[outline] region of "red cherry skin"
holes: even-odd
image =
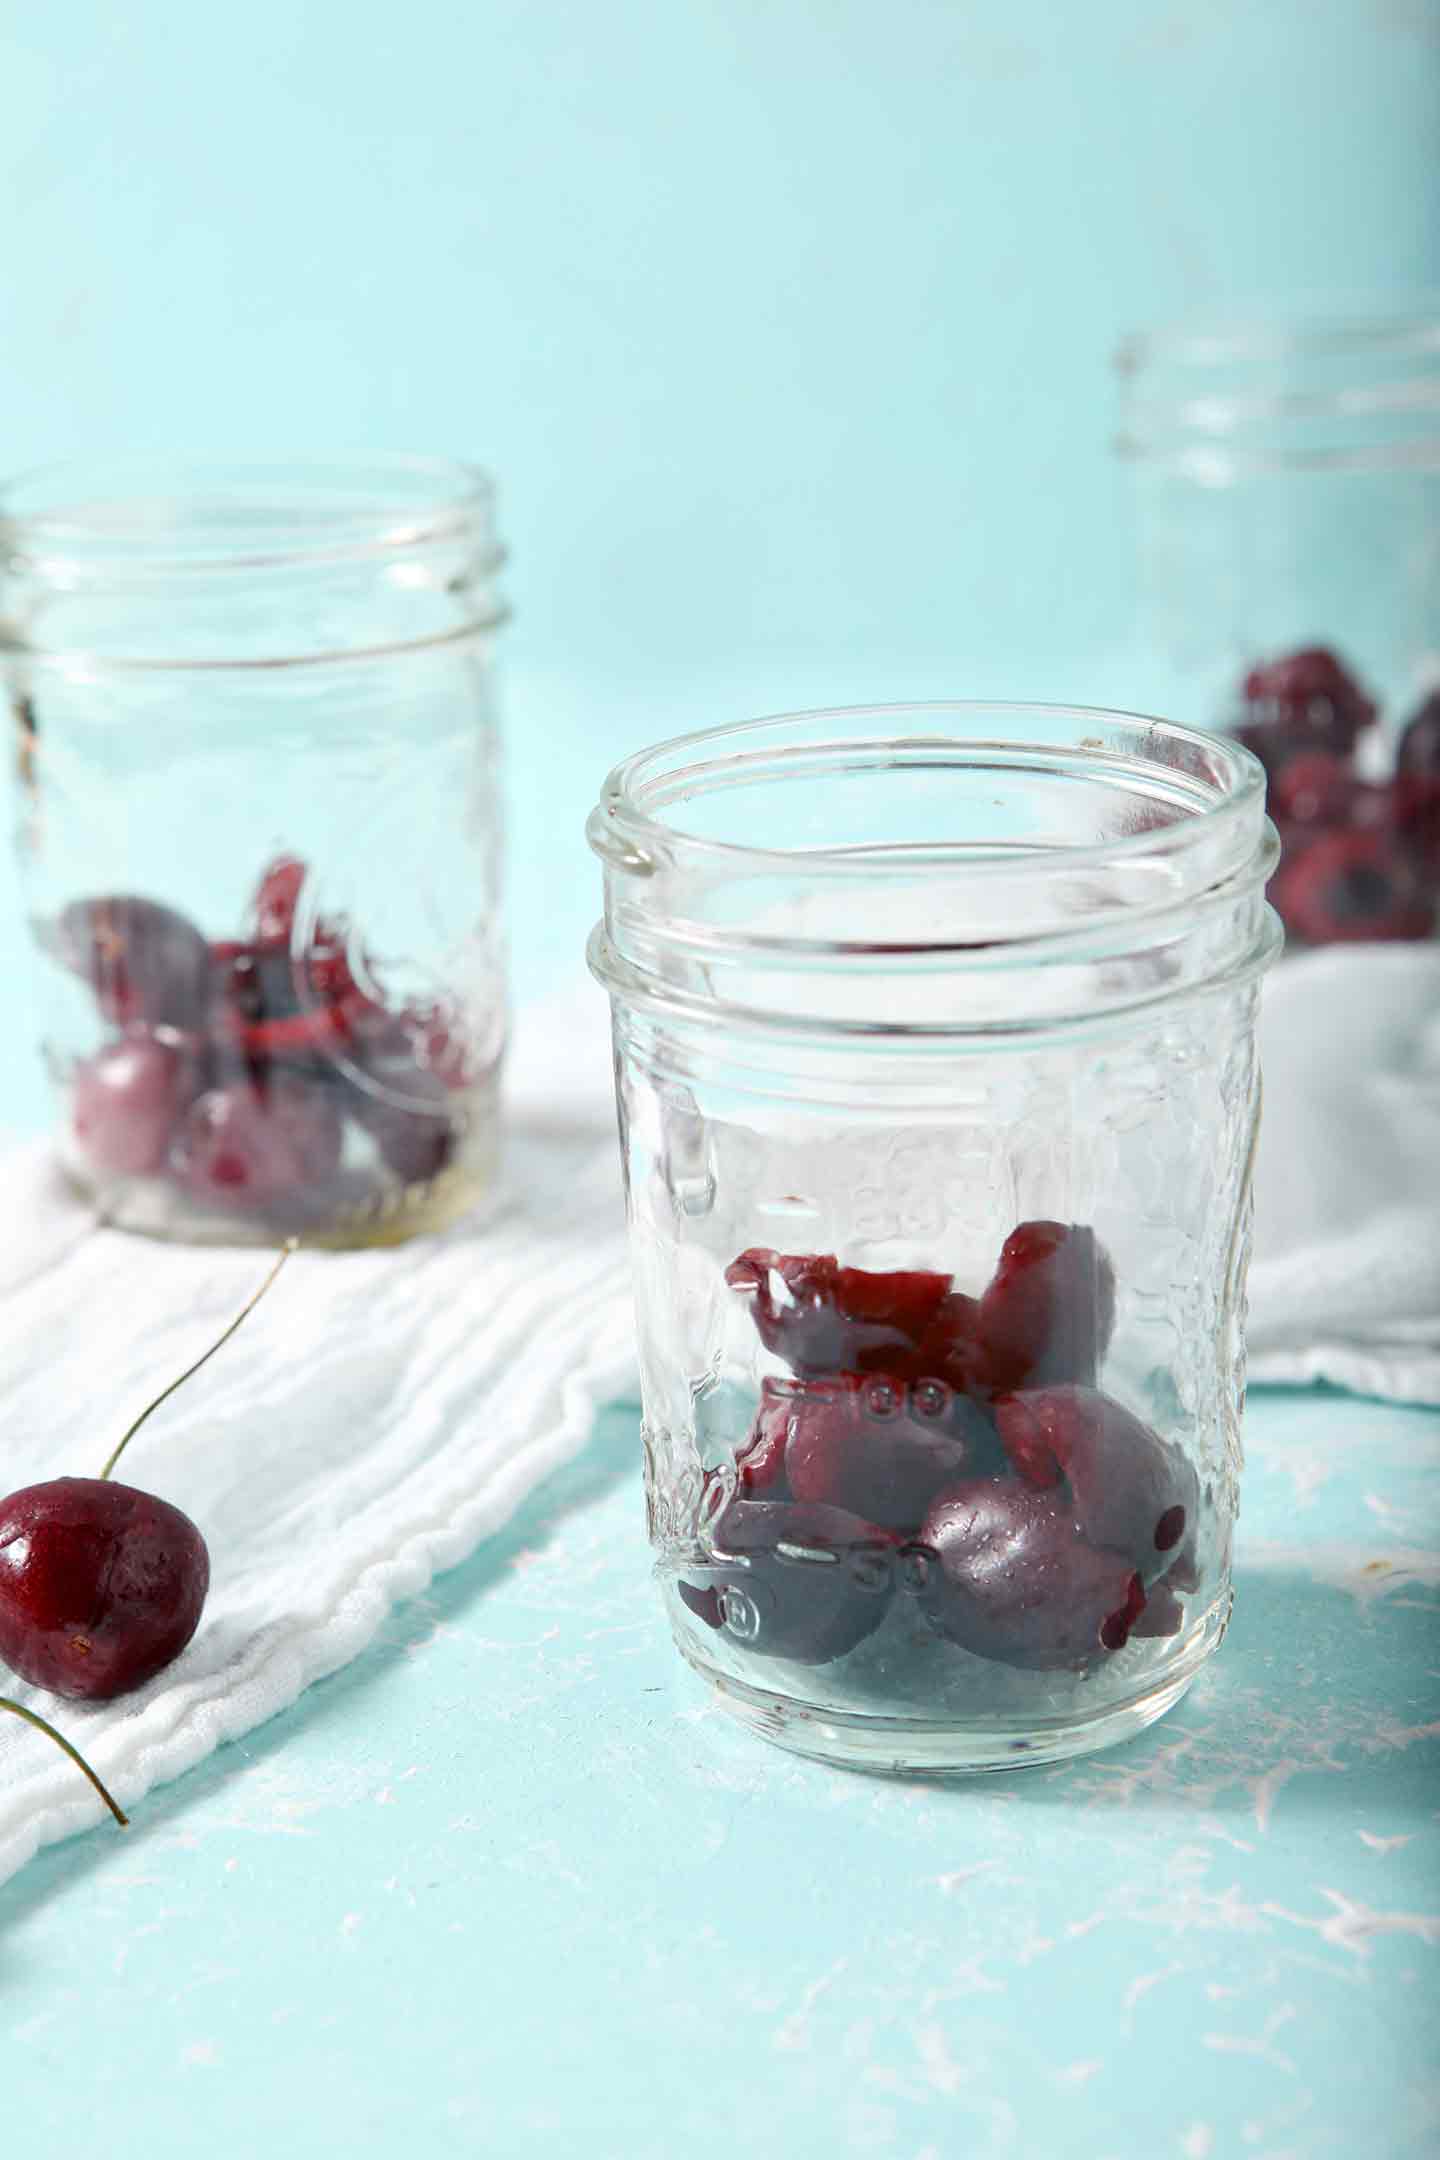
[[[0,1503],[0,1659],[30,1683],[75,1700],[108,1700],[140,1687],[179,1656],[198,1626],[209,1583],[209,1556],[203,1537],[192,1521],[166,1500],[108,1479],[64,1477],[18,1490]]]

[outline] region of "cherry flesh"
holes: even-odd
[[[1137,1572],[1122,1555],[1092,1546],[1067,1501],[1056,1491],[1037,1491],[1018,1478],[971,1480],[940,1496],[931,1508],[918,1542],[906,1553],[920,1608],[937,1633],[976,1655],[1027,1670],[1082,1670],[1123,1646],[1145,1606],[1145,1592]]]
[[[1435,922],[1435,902],[1425,894],[1410,867],[1386,834],[1373,831],[1329,831],[1284,862],[1271,884],[1269,897],[1288,929],[1309,944],[1416,940],[1428,935]]]
[[[252,899],[246,936],[209,945],[175,910],[122,894],[73,903],[43,934],[50,951],[91,985],[103,1016],[125,1031],[76,1068],[71,1112],[79,1154],[99,1177],[164,1176],[199,1200],[235,1212],[299,1219],[333,1203],[347,1119],[364,1133],[377,1164],[406,1187],[427,1184],[452,1164],[464,1134],[464,1116],[454,1098],[477,1078],[469,1041],[457,1007],[441,1000],[389,1008],[357,980],[348,928],[340,918],[322,918],[301,938],[299,909],[309,869],[289,854],[269,864]]]
[[[104,1017],[120,1028],[142,1021],[187,1030],[200,1025],[213,994],[210,949],[200,932],[184,916],[156,902],[133,895],[108,895],[69,904],[41,935],[53,957],[88,984]]]
[[[1291,744],[1350,753],[1363,730],[1375,719],[1375,707],[1353,675],[1329,648],[1308,647],[1251,668],[1242,684],[1249,727],[1267,728]]]
[[[292,1075],[277,1073],[262,1085],[240,1080],[205,1092],[193,1103],[178,1133],[171,1158],[174,1175],[195,1198],[224,1209],[240,1212],[264,1210],[288,1198],[324,1189],[335,1177],[340,1165],[343,1136],[341,1116],[334,1099]]]
[[[784,1502],[733,1500],[715,1525],[713,1560],[689,1564],[676,1589],[686,1607],[707,1625],[722,1631],[751,1654],[818,1666],[850,1652],[879,1626],[893,1596],[898,1539],[843,1509]]]
[[[1017,1394],[997,1401],[994,1412],[1001,1444],[1020,1478],[1034,1491],[1063,1490],[1082,1535],[1093,1545],[1116,1553],[1148,1580],[1166,1572],[1174,1550],[1198,1518],[1199,1492],[1195,1471],[1182,1451],[1162,1439],[1119,1403],[1093,1389],[1069,1385]]]
[[[763,1343],[801,1376],[845,1371],[886,1373],[899,1378],[944,1377],[942,1369],[970,1332],[973,1301],[953,1298],[951,1277],[926,1271],[873,1272],[840,1265],[832,1255],[784,1255],[766,1248],[750,1248],[726,1270],[727,1284],[750,1300],[751,1317]]]
[[[153,1174],[163,1168],[174,1126],[194,1095],[199,1068],[194,1038],[184,1038],[172,1031],[136,1025],[78,1066],[73,1077],[72,1124],[77,1146],[89,1165],[101,1175],[123,1177]]]
[[[986,1465],[994,1447],[988,1420],[976,1406],[935,1380],[909,1384],[878,1376],[856,1381],[812,1382],[790,1408],[784,1454],[784,1473],[795,1500],[836,1507],[896,1533],[914,1534],[936,1493]]]
[[[1440,689],[1432,693],[1408,721],[1398,746],[1395,781],[1397,829],[1409,857],[1433,893],[1440,890]]]
[[[989,1376],[997,1389],[1093,1380],[1110,1341],[1115,1315],[1115,1279],[1109,1258],[1090,1227],[1037,1219],[1020,1224],[1004,1242],[995,1275],[979,1302],[979,1322]]]
[[[1196,1589],[1200,1488],[1188,1457],[1092,1384],[1114,1331],[1116,1279],[1108,1256],[1089,1226],[1039,1220],[1022,1223],[1005,1240],[992,1282],[976,1302],[935,1271],[870,1272],[843,1268],[833,1256],[747,1251],[726,1271],[729,1284],[747,1297],[759,1336],[798,1376],[765,1378],[755,1424],[736,1452],[733,1491],[716,1476],[707,1491],[713,1553],[679,1593],[697,1617],[764,1653],[827,1661],[859,1621],[837,1588],[846,1579],[812,1554],[808,1573],[780,1548],[906,1541],[897,1580],[918,1599],[934,1632],[977,1655],[1025,1669],[1087,1671],[1135,1638],[1172,1637],[1185,1623],[1178,1592]],[[967,1389],[906,1375],[917,1359],[933,1365],[949,1317],[958,1311]],[[742,1586],[728,1564],[755,1552],[766,1562]],[[805,1624],[801,1602],[820,1582],[832,1586]],[[824,1356],[849,1363],[814,1371]]]

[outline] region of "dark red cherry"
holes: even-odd
[[[1289,759],[1270,782],[1269,808],[1283,834],[1295,827],[1321,829],[1348,827],[1377,828],[1385,826],[1390,814],[1390,790],[1361,782],[1347,762],[1329,751],[1307,751]]]
[[[478,1077],[469,1032],[459,1008],[442,1003],[403,1007],[395,1018],[417,1064],[453,1093],[471,1086]]]
[[[689,1564],[677,1588],[682,1600],[703,1622],[724,1632],[736,1646],[758,1657],[777,1657],[804,1664],[823,1664],[849,1652],[875,1630],[886,1612],[894,1590],[898,1541],[876,1526],[839,1509],[783,1503],[734,1500],[714,1528],[714,1560]]]
[[[202,1022],[213,994],[210,948],[202,935],[182,914],[140,896],[109,895],[70,903],[39,935],[52,956],[89,985],[105,1018],[121,1028],[141,1021],[190,1031]]]
[[[240,1080],[208,1091],[194,1102],[178,1133],[172,1155],[172,1169],[181,1184],[198,1199],[233,1211],[256,1211],[328,1186],[340,1168],[343,1134],[340,1112],[330,1093],[294,1075],[277,1073],[262,1085]]]
[[[252,942],[220,941],[211,947],[216,980],[215,1007],[211,1023],[221,1025],[229,1035],[238,1029],[292,1017],[298,1010],[293,967],[288,945],[272,939]]]
[[[1440,778],[1440,689],[1433,690],[1406,723],[1397,748],[1396,772]]]
[[[105,1479],[64,1477],[22,1489],[0,1503],[0,1659],[32,1684],[73,1699],[106,1700],[141,1686],[175,1658],[192,1637],[200,1617],[209,1583],[209,1556],[201,1533],[183,1512],[156,1496]]]
[[[1086,1539],[1066,1498],[1058,1491],[1038,1492],[1016,1478],[972,1480],[940,1496],[930,1510],[917,1543],[905,1549],[904,1565],[922,1611],[935,1631],[973,1654],[1024,1669],[1081,1670],[1122,1646],[1145,1608],[1144,1588],[1136,1571],[1119,1554],[1098,1550]]]
[[[454,1158],[463,1132],[463,1114],[457,1111],[453,1094],[441,1076],[416,1060],[413,1043],[395,1032],[395,1015],[382,1014],[362,1020],[354,1057],[363,1077],[354,1079],[345,1094],[346,1108],[372,1139],[385,1165],[405,1184],[423,1182],[438,1175]]]
[[[791,1401],[784,1461],[787,1481],[796,1500],[838,1508],[906,1536],[915,1533],[936,1493],[999,1460],[989,1422],[974,1404],[939,1381],[902,1382],[879,1375],[804,1382]]]
[[[1115,1280],[1110,1260],[1091,1227],[1038,1219],[1020,1224],[1005,1241],[993,1279],[979,1302],[979,1328],[987,1370],[997,1391],[1065,1381],[1093,1382],[1110,1340],[1115,1314]]]
[[[350,1098],[357,1118],[370,1135],[385,1166],[405,1185],[423,1183],[439,1175],[454,1159],[460,1139],[460,1127],[441,1107],[430,1113],[405,1105],[377,1101],[358,1094]]]
[[[1248,727],[1269,727],[1298,747],[1302,745],[1349,754],[1361,732],[1375,720],[1375,706],[1343,663],[1326,647],[1305,648],[1250,669],[1243,684]]]
[[[763,1342],[799,1375],[876,1372],[907,1381],[935,1377],[960,1387],[974,1382],[977,1352],[975,1301],[953,1290],[951,1277],[930,1271],[871,1271],[841,1266],[833,1255],[788,1255],[754,1247],[739,1256],[727,1270],[727,1283],[750,1300],[751,1314]]]
[[[1432,693],[1408,722],[1399,742],[1394,782],[1396,827],[1410,860],[1432,892],[1440,887],[1440,689]]]
[[[1166,1572],[1176,1547],[1198,1520],[1199,1490],[1195,1471],[1184,1453],[1106,1395],[1087,1388],[1067,1385],[1013,1395],[996,1401],[994,1413],[1001,1444],[1019,1474],[1033,1490],[1066,1489],[1075,1519],[1088,1542],[1119,1554],[1148,1581]]]
[[[868,1370],[874,1362],[912,1350],[936,1315],[951,1286],[949,1276],[919,1271],[876,1274],[841,1266],[833,1255],[785,1255],[771,1249],[753,1248],[740,1255],[725,1272],[729,1285],[749,1298],[753,1321],[766,1347],[783,1358],[797,1374]]]
[[[351,961],[348,923],[341,919],[317,922],[313,940],[300,963],[300,971],[310,999],[327,1003],[355,996],[359,988]]]
[[[1314,946],[1344,942],[1419,940],[1427,936],[1434,924],[1435,909],[1400,850],[1386,833],[1371,831],[1336,831],[1322,834],[1298,854],[1285,859],[1269,888],[1269,898],[1291,934]]]
[[[736,1449],[736,1480],[738,1493],[745,1498],[788,1499],[792,1497],[785,1474],[785,1458],[795,1384],[767,1379],[762,1385],[761,1403],[749,1435]]]
[[[88,1166],[102,1176],[142,1176],[162,1169],[175,1125],[195,1093],[199,1071],[197,1042],[171,1031],[137,1026],[76,1067],[73,1081],[72,1124],[77,1147]]]
[[[256,938],[262,941],[282,943],[288,949],[292,936],[301,890],[308,873],[306,863],[292,855],[281,855],[273,860],[262,873],[252,907]]]

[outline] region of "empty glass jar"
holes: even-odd
[[[0,494],[0,661],[12,722],[24,887],[37,941],[44,1050],[59,1092],[58,1144],[66,1169],[116,1224],[171,1237],[266,1242],[293,1231],[311,1242],[381,1242],[451,1219],[492,1177],[505,1010],[492,645],[502,617],[492,491],[483,476],[459,464],[398,459],[210,466],[141,459],[41,473]]]
[[[1230,1609],[1230,1545],[1239,1471],[1250,1172],[1258,1105],[1254,1026],[1258,979],[1279,941],[1262,889],[1276,853],[1258,764],[1237,745],[1147,719],[1097,712],[963,705],[798,715],[682,739],[638,755],[612,773],[589,827],[606,888],[590,961],[611,995],[636,1284],[649,1522],[676,1643],[725,1704],[771,1739],[822,1759],[895,1770],[966,1771],[1056,1759],[1124,1737],[1173,1704],[1219,1641]]]

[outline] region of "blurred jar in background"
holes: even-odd
[[[385,1242],[460,1214],[492,1178],[505,1009],[491,646],[502,618],[491,486],[472,469],[439,461],[398,459],[209,465],[140,458],[37,474],[0,493],[0,667],[12,717],[23,883],[37,941],[44,1052],[59,1093],[58,1147],[67,1172],[118,1225],[184,1240]]]
[[[1192,328],[1134,335],[1119,352],[1124,411],[1119,446],[1135,469],[1146,630],[1176,678],[1179,705],[1199,724],[1231,727],[1260,756],[1269,776],[1269,808],[1283,839],[1282,866],[1269,891],[1294,944],[1427,938],[1440,918],[1440,305],[1430,312]]]

